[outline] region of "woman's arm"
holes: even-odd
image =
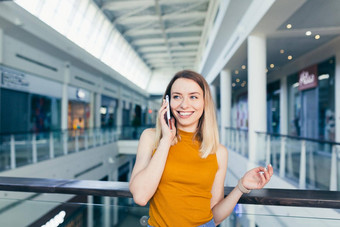
[[[153,146],[155,138],[155,129],[146,129],[142,134],[139,143],[137,151],[136,162],[134,167],[132,173],[130,181],[129,188],[133,196],[135,202],[141,206],[145,206],[155,192],[158,186],[160,180],[163,173],[168,154],[169,149],[171,145],[173,139],[176,134],[176,131],[173,120],[172,122],[173,126],[171,131],[165,122],[164,118],[164,114],[166,110],[166,106],[163,101],[163,104],[159,112],[159,117],[161,118],[162,130],[162,137],[156,150],[152,157],[153,150]]]
[[[212,189],[212,194],[211,205],[215,223],[216,225],[220,223],[231,214],[235,206],[243,194],[237,185],[224,199],[224,182],[226,174],[228,157],[227,154],[227,149],[223,146],[221,144],[217,152],[217,156],[219,168],[216,174],[214,182]],[[268,170],[263,167],[258,167],[248,171],[242,178],[241,182],[243,186],[247,189],[259,189],[263,188],[265,184],[269,181],[273,173],[273,168],[268,164]]]

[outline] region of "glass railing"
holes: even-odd
[[[245,226],[243,227],[252,226],[257,226],[261,227],[263,226],[290,227],[294,227],[298,226],[300,227],[323,226],[339,226],[340,220],[339,209],[331,209],[309,208],[305,208],[289,206],[285,207],[249,205],[238,204],[235,208],[232,214],[220,225],[228,227]]]
[[[278,172],[279,176],[288,180],[293,183],[298,187],[302,189],[308,188],[310,189],[333,190],[340,190],[340,143],[300,137],[259,132],[256,132],[257,137],[256,144],[256,157],[259,164],[264,165],[271,163]],[[232,128],[226,128],[227,146],[230,149],[248,158],[248,131]]]
[[[119,205],[120,201],[116,198],[105,197],[81,196],[77,196],[66,202],[32,200],[0,199],[0,207],[7,207],[15,204],[16,208],[8,209],[0,214],[0,226],[22,227],[23,226],[40,226],[44,227],[51,226],[77,226],[100,227],[112,226],[129,227],[147,226],[147,222],[149,217],[148,207],[141,207],[134,205]],[[247,205],[238,204],[231,215],[220,224],[220,227],[241,227],[256,226],[260,227],[267,226],[303,227],[318,226],[339,226],[340,221],[339,210],[322,209],[314,208],[278,207],[269,206]]]
[[[147,125],[145,126],[122,126],[118,127],[119,140],[138,140],[140,137],[143,131],[148,128],[153,128],[156,126],[152,125]]]
[[[228,148],[229,148],[246,157],[248,157],[248,130],[244,129],[233,128],[231,127],[227,127],[225,128],[226,132],[227,144]]]
[[[6,198],[0,198],[0,226],[93,226],[97,227],[106,226],[146,226],[148,218],[148,207],[141,207],[133,203],[127,182],[118,182],[44,179],[0,177],[0,190],[5,190]],[[231,215],[221,223],[219,227],[256,226],[309,226],[339,226],[340,220],[340,192],[303,190],[275,189],[264,189],[260,190],[254,190],[250,193],[243,195]],[[225,187],[225,195],[231,192],[232,187]]]
[[[32,164],[57,157],[86,150],[90,148],[100,146],[117,141],[118,137],[117,133],[115,129],[84,129],[80,130],[71,130],[55,131],[36,133],[21,133],[0,135],[0,171],[12,169],[30,164]]]
[[[262,155],[259,155],[259,162],[264,163],[272,163],[275,169],[278,169],[280,177],[285,177],[291,179],[297,183],[300,188],[312,188],[326,190],[335,190],[340,189],[340,158],[339,149],[340,143],[333,142],[285,135],[262,133],[258,132],[257,135],[258,136],[257,151],[262,151]]]

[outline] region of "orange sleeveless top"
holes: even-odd
[[[211,220],[213,216],[210,206],[211,196],[212,198],[211,190],[218,167],[217,159],[215,154],[210,155],[204,159],[200,157],[200,143],[192,139],[194,134],[178,130],[181,140],[175,145],[170,148],[163,174],[157,189],[153,197],[150,201],[149,217],[149,225],[157,227],[174,226],[179,226],[183,227],[190,226],[199,226]]]

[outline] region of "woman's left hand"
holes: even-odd
[[[273,168],[270,164],[266,167],[268,168],[263,167],[259,167],[252,169],[247,172],[246,172],[241,181],[243,182],[241,182],[246,189],[260,189],[264,187],[269,181],[270,180],[272,175],[273,175]]]

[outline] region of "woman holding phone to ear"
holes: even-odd
[[[139,142],[136,161],[130,180],[130,190],[136,203],[143,206],[150,202],[148,226],[158,227],[162,226],[201,226],[208,227],[217,225],[229,216],[242,194],[254,189],[261,189],[267,184],[273,173],[273,169],[271,165],[255,168],[246,172],[237,185],[228,196],[224,198],[224,182],[226,174],[228,157],[227,150],[223,145],[219,144],[219,138],[214,106],[208,84],[200,74],[192,71],[184,70],[176,74],[169,83],[163,97],[163,102],[158,114],[156,129],[146,129],[142,134]],[[170,107],[172,116],[170,122],[172,130],[168,125],[166,120],[167,104],[165,100],[167,94],[170,98]]]

